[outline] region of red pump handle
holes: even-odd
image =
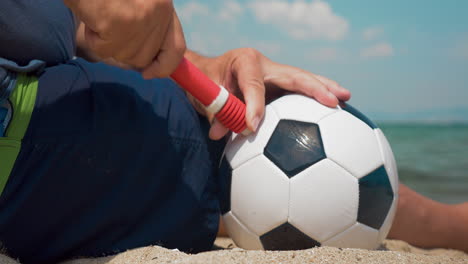
[[[198,68],[185,58],[182,61],[171,77],[172,79],[178,83],[181,87],[192,95],[206,107],[210,106],[220,95],[223,88],[217,85],[202,72]],[[245,118],[246,108],[245,104],[236,97],[230,93],[226,101],[219,112],[213,113],[216,117],[224,126],[237,133],[241,133],[245,134],[249,131],[246,127]]]

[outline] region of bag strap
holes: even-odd
[[[16,81],[16,86],[9,97],[9,101],[11,105],[13,114],[12,114],[10,122],[5,133],[5,137],[0,138],[0,160],[1,164],[0,169],[0,194],[1,194],[6,184],[21,149],[21,143],[28,128],[31,117],[35,104],[38,86],[38,81],[37,77],[23,74],[18,74]]]

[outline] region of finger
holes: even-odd
[[[99,4],[99,1],[74,0],[62,0],[65,4],[73,13],[80,21],[85,22],[86,26],[94,30],[92,31],[99,32],[98,28],[102,25],[100,20],[95,16],[96,10],[103,11]]]
[[[156,57],[150,65],[146,67],[142,73],[145,79],[157,78],[161,78],[168,77],[177,67],[180,63],[184,55],[186,49],[186,45],[182,27],[178,18],[175,12],[174,13],[173,18],[168,31],[161,47],[160,53]]]
[[[89,47],[96,55],[102,59],[106,59],[111,57],[115,53],[116,49],[115,45],[110,45],[112,44],[108,41],[102,39],[100,35],[87,26],[85,28],[85,39]]]
[[[99,57],[103,59],[109,58],[120,48],[116,46],[109,40],[108,28],[111,23],[105,19],[100,19],[96,15],[96,10],[101,10],[100,15],[104,17],[110,16],[110,14],[104,10],[103,11],[99,1],[83,1],[79,0],[77,1],[69,0],[66,2],[80,20],[85,24],[84,37],[89,48]]]
[[[131,46],[125,47],[116,59],[131,65],[137,68],[142,69],[148,66],[156,57],[159,53],[165,37],[166,37],[169,32],[169,28],[172,22],[173,18],[173,14],[169,15],[164,14],[160,14],[160,19],[157,24],[154,25],[150,32],[146,33],[147,37],[143,37],[141,42],[130,42]],[[163,20],[162,16],[168,17]]]
[[[142,47],[144,47],[153,37],[152,32],[145,37],[141,37],[137,36],[133,37],[131,41],[126,41],[125,46],[120,49],[116,50],[116,52],[112,55],[113,59],[126,64],[131,65],[136,68],[143,68],[149,64],[159,51],[161,44],[160,42],[159,44],[153,43],[153,50],[149,51],[145,50],[148,59],[144,66],[142,61],[136,59],[137,56],[143,52]],[[160,36],[158,37],[161,38],[162,43],[162,37]],[[113,43],[116,44],[115,40]],[[153,53],[150,52],[153,51]]]
[[[326,85],[330,92],[334,94],[339,100],[343,101],[347,101],[351,98],[351,94],[350,91],[344,88],[338,84],[338,83],[323,76],[315,74],[315,78],[316,78],[324,84]]]
[[[224,126],[224,125],[215,118],[213,121],[212,125],[209,132],[209,138],[213,140],[219,140],[223,138],[229,131],[229,129],[225,127]]]
[[[287,90],[302,94],[314,98],[321,103],[330,107],[336,107],[338,103],[338,98],[334,94],[329,91],[327,87],[310,73],[306,72],[294,67],[278,64],[271,64],[268,70],[270,74],[266,77],[265,81],[273,84]]]
[[[153,29],[144,40],[138,47],[125,54],[122,54],[121,59],[127,63],[137,68],[142,69],[149,66],[153,61],[159,53],[163,43],[165,37],[168,33],[172,18],[168,19],[166,25],[156,25]]]
[[[245,55],[236,60],[232,65],[232,71],[234,76],[237,80],[239,88],[242,92],[246,105],[246,122],[249,129],[254,132],[256,131],[261,120],[263,119],[265,106],[265,90],[263,70],[260,63],[259,56],[263,56],[254,50],[246,50]]]

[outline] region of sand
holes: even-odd
[[[90,259],[77,259],[64,262],[61,264],[102,264],[106,263],[115,264],[130,264],[134,263],[153,264],[165,263],[190,264],[217,264],[221,263],[232,264],[238,263],[249,264],[298,263],[330,264],[339,263],[375,263],[408,264],[412,263],[431,264],[459,263],[468,264],[468,254],[457,250],[439,249],[425,250],[414,247],[402,241],[390,240],[386,240],[378,250],[345,249],[326,247],[315,248],[306,250],[292,251],[249,251],[236,248],[232,240],[225,238],[217,238],[213,251],[192,255],[183,253],[176,250],[167,249],[156,246],[151,246],[132,250],[113,256]],[[3,255],[0,255],[0,264],[19,264],[16,261]]]

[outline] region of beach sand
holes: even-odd
[[[156,246],[146,247],[132,250],[113,256],[90,259],[77,259],[64,262],[61,264],[102,264],[106,263],[117,264],[130,264],[135,263],[154,264],[159,263],[196,264],[214,264],[224,263],[228,264],[241,263],[245,264],[252,263],[268,264],[279,263],[301,263],[327,264],[342,263],[382,263],[407,264],[411,263],[432,264],[461,263],[468,264],[468,255],[460,251],[443,249],[437,249],[427,250],[416,248],[402,241],[390,240],[385,240],[380,249],[371,251],[358,249],[345,249],[326,247],[315,248],[306,250],[292,251],[249,251],[236,248],[232,240],[225,238],[218,238],[212,251],[193,255],[187,254],[174,250],[167,249]],[[18,264],[19,262],[0,254],[0,264]]]

